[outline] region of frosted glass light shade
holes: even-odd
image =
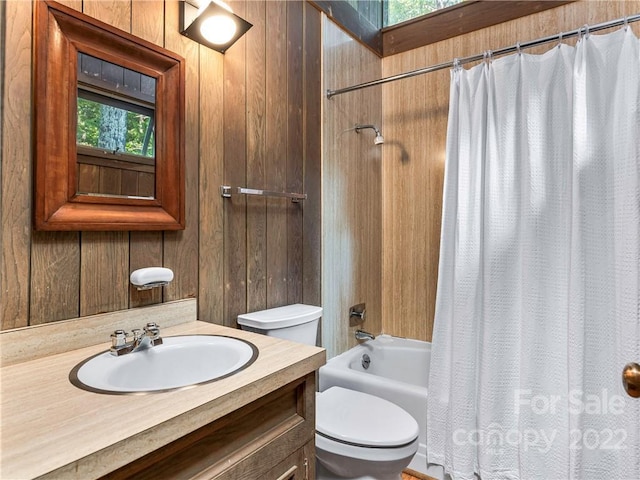
[[[227,15],[215,15],[205,19],[200,26],[200,32],[207,41],[215,45],[223,45],[228,43],[234,36],[237,30],[237,26],[235,21]]]

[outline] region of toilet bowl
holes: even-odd
[[[399,480],[403,469],[408,466],[418,448],[418,438],[419,430],[416,420],[400,407],[386,400],[368,394],[339,387],[332,387],[316,395],[316,454],[318,469],[317,480],[328,480],[336,478],[346,478],[362,480]]]
[[[333,387],[316,394],[316,450],[317,480],[349,479],[358,480],[400,480],[402,470],[407,467],[417,450],[419,429],[416,420],[400,407],[388,401],[372,395],[339,387]],[[322,314],[322,307],[296,304],[240,315],[236,318],[241,329],[307,344],[315,345],[319,320]]]

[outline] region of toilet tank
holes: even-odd
[[[300,304],[294,304],[240,315],[236,319],[243,330],[249,331],[311,345],[316,345],[318,326],[319,321],[322,315],[322,307]]]

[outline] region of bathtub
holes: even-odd
[[[419,449],[408,468],[437,479],[442,479],[442,468],[430,465],[427,470],[426,457],[426,415],[427,385],[430,363],[431,343],[399,338],[381,334],[374,340],[365,342],[330,360],[319,371],[319,390],[323,391],[333,386],[339,386],[371,394],[383,398],[400,406],[415,418],[419,426]],[[362,359],[365,353],[369,358],[368,369]]]

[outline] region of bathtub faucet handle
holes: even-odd
[[[361,325],[365,321],[366,317],[366,303],[359,303],[361,304],[354,305],[350,307],[349,314],[350,322],[350,326],[354,326]]]

